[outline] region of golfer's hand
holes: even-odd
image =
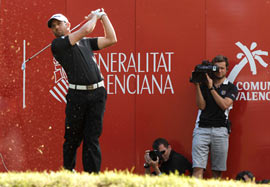
[[[90,20],[94,17],[97,16],[94,12],[93,10],[88,16],[85,16],[85,19],[89,21]]]
[[[98,9],[95,11],[93,12],[97,15],[97,19],[101,19],[102,17],[103,16],[107,14],[105,13],[103,8],[100,9]]]

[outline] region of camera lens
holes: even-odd
[[[154,161],[157,161],[157,156],[158,158],[157,151],[155,150],[151,151],[149,153],[150,158]]]

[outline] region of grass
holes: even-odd
[[[17,173],[13,172],[5,173],[0,173],[0,187],[171,187],[175,186],[192,187],[222,187],[257,186],[267,186],[265,185],[258,185],[251,183],[244,183],[239,181],[229,180],[215,180],[211,179],[207,180],[198,179],[184,176],[179,176],[174,174],[157,176],[141,175],[134,174],[128,171],[108,171],[102,172],[98,174],[78,173],[74,173],[66,171],[61,171],[57,172],[25,172]]]

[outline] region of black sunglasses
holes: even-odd
[[[163,155],[166,151],[164,150],[159,152],[161,153],[159,154]]]

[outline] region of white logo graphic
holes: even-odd
[[[268,64],[264,62],[264,60],[259,56],[261,55],[268,56],[268,52],[266,51],[258,50],[251,52],[253,50],[257,47],[257,43],[255,42],[252,43],[249,50],[246,46],[239,42],[236,43],[236,45],[244,52],[242,53],[238,53],[237,56],[238,59],[242,59],[239,64],[235,65],[228,77],[229,81],[233,83],[235,79],[238,75],[244,66],[249,62],[251,71],[254,76],[255,74],[256,76],[257,72],[255,61],[256,59],[263,67],[267,67],[268,65]]]
[[[64,101],[66,104],[66,99],[65,97],[67,93],[68,85],[67,77],[65,72],[61,65],[53,58],[53,62],[55,66],[54,76],[55,80],[55,86],[49,91],[53,97],[59,101],[60,102]]]
[[[249,50],[245,45],[244,45],[240,42],[236,42],[238,43],[234,43],[242,50],[242,52],[237,54],[237,58],[241,60],[238,64],[234,66],[228,77],[228,78],[230,82],[234,82],[236,78],[246,64],[249,63],[252,75],[256,75],[257,74],[257,70],[256,66],[255,61],[259,62],[265,69],[268,65],[262,58],[261,56],[268,56],[268,52],[266,51],[258,50],[254,50],[257,46],[257,42],[252,42],[252,43]],[[239,81],[235,83],[235,84],[239,91],[236,100],[253,101],[261,101],[265,100],[270,101],[270,82],[268,81]]]

